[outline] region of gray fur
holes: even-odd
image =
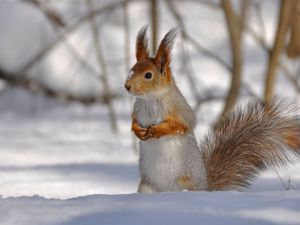
[[[139,161],[140,173],[144,183],[140,186],[139,190],[143,192],[179,191],[185,188],[178,186],[176,182],[179,177],[186,175],[191,177],[193,185],[197,190],[203,190],[207,189],[205,171],[202,160],[200,151],[195,138],[193,130],[196,122],[196,118],[194,112],[188,104],[174,82],[168,89],[158,95],[144,98],[137,98],[134,108],[134,111],[137,116],[138,123],[144,127],[155,125],[161,122],[165,116],[174,114],[180,118],[190,129],[188,133],[184,135],[166,136],[156,139],[150,139],[140,142],[140,157]]]
[[[211,134],[207,136],[204,142],[201,146],[204,161],[207,172],[209,190],[221,190],[238,189],[242,187],[247,187],[256,176],[265,169],[274,166],[286,165],[290,160],[288,152],[293,153],[300,156],[300,127],[293,107],[282,102],[273,102],[265,106],[257,102],[253,102],[242,108],[240,108],[219,123]]]

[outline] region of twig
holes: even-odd
[[[113,104],[110,97],[111,96],[111,92],[110,87],[108,81],[107,74],[108,74],[106,65],[102,48],[101,43],[99,40],[99,31],[97,25],[95,16],[92,16],[90,19],[91,28],[94,42],[96,50],[96,54],[99,67],[102,71],[102,74],[100,74],[100,79],[102,80],[104,92],[107,94],[108,98],[107,105],[109,112],[110,121],[112,129],[116,132],[118,130],[117,121],[115,113],[113,106]],[[86,0],[88,6],[91,11],[93,9],[93,5],[91,0]]]
[[[246,12],[248,7],[249,1],[245,0],[241,2],[241,17],[239,21],[233,9],[231,4],[231,0],[222,0],[222,3],[225,16],[228,29],[232,55],[232,63],[233,67],[232,70],[231,83],[228,94],[226,98],[225,105],[222,113],[221,114],[220,119],[225,116],[232,110],[239,95],[240,86],[243,61],[242,60],[242,34],[246,16]],[[238,24],[242,24],[241,26]]]
[[[291,178],[290,175],[288,179],[287,190],[291,190],[293,188],[291,182],[292,184],[291,179]]]
[[[58,14],[52,10],[47,7],[42,3],[38,0],[28,0],[28,2],[29,2],[37,6],[37,7],[43,11],[47,18],[55,25],[59,27],[65,27],[66,25],[66,24],[62,17]]]
[[[221,8],[221,4],[216,2],[214,2],[210,0],[184,0],[184,2],[190,2],[204,5],[205,6],[215,9],[219,9]],[[182,0],[171,0],[174,1],[182,2]]]
[[[266,74],[266,78],[264,94],[264,98],[266,102],[270,102],[272,99],[274,90],[274,84],[276,77],[276,72],[281,51],[283,49],[285,37],[290,24],[290,15],[292,8],[292,1],[286,1],[282,0],[281,2],[281,6],[278,26],[277,29],[275,41],[270,55],[269,56],[269,60],[267,69]]]
[[[197,112],[200,108],[202,104],[213,101],[224,101],[225,99],[225,98],[224,94],[218,94],[215,90],[211,93],[212,92],[209,92],[205,94],[205,92],[201,94],[199,98],[197,99],[197,103],[194,109]],[[262,103],[263,103],[263,99],[261,98],[257,95],[255,93],[250,87],[248,84],[244,83],[242,83],[242,87],[246,90],[246,96],[244,96],[244,93],[241,93],[241,97],[245,97],[249,96],[253,98]]]
[[[128,0],[125,0],[123,6],[123,11],[124,31],[124,48],[125,66],[126,72],[129,72],[130,66],[130,46],[130,26],[128,16],[129,18],[128,9]]]
[[[200,99],[200,97],[198,91],[197,83],[195,79],[194,78],[196,77],[193,70],[192,71],[192,67],[190,64],[191,61],[189,52],[188,51],[185,47],[184,42],[181,42],[181,55],[182,53],[181,61],[186,73],[190,86],[196,100]]]
[[[186,35],[186,39],[200,52],[204,55],[205,55],[210,58],[211,58],[216,61],[223,66],[226,70],[230,72],[232,71],[232,67],[229,65],[221,58],[217,55],[211,51],[207,49],[198,42],[191,36],[187,34]]]
[[[125,1],[123,5],[123,12],[124,30],[124,48],[125,66],[125,74],[129,72],[130,68],[130,57],[131,53],[130,48],[130,27],[129,20],[128,5],[128,1]],[[132,147],[135,154],[138,154],[138,143],[137,139],[133,133],[132,134],[131,136],[132,140]],[[130,95],[129,101],[132,106],[133,104],[133,99]]]
[[[184,40],[188,40],[198,51],[207,56],[215,60],[221,64],[224,68],[230,71],[231,71],[231,66],[228,65],[224,60],[214,53],[207,49],[199,43],[191,36],[187,33],[185,26],[185,25],[181,16],[171,0],[166,0],[167,5],[169,8],[174,17],[178,23],[181,29],[182,36]]]
[[[152,54],[154,55],[156,51],[156,49],[158,45],[158,32],[159,26],[158,28],[159,22],[158,24],[159,19],[158,6],[158,1],[156,0],[150,0],[150,18],[151,22],[152,40]]]
[[[62,34],[63,36],[62,43],[64,40],[65,45],[73,56],[74,56],[75,60],[78,60],[80,64],[88,70],[89,74],[93,74],[94,76],[98,76],[98,72],[94,69],[94,67],[89,64],[85,59],[84,57],[80,55],[76,48],[71,42],[66,35]],[[49,19],[54,25],[60,28],[64,28],[65,27],[65,23],[58,21],[62,21],[62,20],[56,13],[44,6],[44,4],[37,0],[30,0],[30,2],[34,3]],[[48,16],[50,15],[56,15],[54,16]],[[58,19],[53,19],[53,18],[57,18]]]
[[[114,2],[106,5],[92,11],[86,15],[80,18],[73,24],[68,26],[63,30],[61,35],[59,35],[57,39],[50,44],[35,56],[27,65],[22,68],[21,72],[25,74],[26,74],[29,69],[36,63],[43,59],[50,51],[56,47],[58,43],[75,30],[86,21],[90,20],[90,18],[101,13],[103,13],[114,9],[120,6],[125,3],[123,2],[126,1],[130,2],[133,1],[138,1],[136,0],[122,0],[124,1]]]
[[[106,103],[108,99],[108,97],[105,93],[101,96],[77,96],[55,90],[34,79],[29,79],[23,74],[16,74],[5,72],[4,70],[0,69],[0,79],[4,80],[8,85],[19,87],[22,87],[34,93],[40,94],[66,102],[79,102],[86,105],[89,105],[97,103]],[[114,95],[112,96],[108,96],[113,98],[118,97]]]
[[[242,86],[245,91],[246,89],[247,94],[251,97],[262,103],[263,103],[263,99],[258,96],[251,88],[248,84],[244,82],[243,84],[242,82]]]
[[[292,1],[293,6],[292,7],[291,24],[291,28],[290,39],[287,48],[287,56],[293,59],[295,59],[300,56],[300,1],[298,0],[299,1],[293,0],[295,1]]]
[[[259,1],[254,1],[253,6],[254,4],[256,16],[257,20],[258,18],[258,23],[260,27],[261,39],[262,41],[263,39],[263,43],[265,43],[266,37],[266,31],[264,22],[263,18],[262,9],[262,1],[258,0]]]
[[[207,95],[203,97],[199,97],[201,98],[197,99],[197,103],[194,109],[195,112],[199,111],[200,107],[205,103],[213,101],[224,101],[225,99],[226,98],[222,95],[217,95],[213,94],[215,95]]]
[[[300,93],[300,85],[295,75],[294,77],[292,74],[286,66],[286,65],[282,63],[281,62],[280,67],[284,73],[285,76],[289,79],[291,83],[295,88],[298,93],[299,95]]]
[[[281,177],[276,169],[274,169],[275,172],[280,181],[287,191],[288,190],[289,190],[288,184],[287,186],[286,184]]]

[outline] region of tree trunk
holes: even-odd
[[[223,0],[222,3],[223,8],[228,29],[232,55],[232,70],[231,83],[230,88],[228,93],[223,111],[221,115],[220,119],[225,116],[231,111],[235,104],[238,98],[241,84],[241,77],[243,60],[242,53],[242,34],[244,26],[245,19],[249,1],[245,0],[241,3],[241,15],[239,18],[234,11],[230,0]]]
[[[300,1],[298,0],[293,0],[292,12],[291,21],[291,35],[290,40],[288,45],[287,54],[290,58],[295,58],[300,56]]]
[[[158,1],[156,0],[150,0],[150,5],[151,3],[150,10],[151,19],[152,35],[152,54],[154,55],[156,51],[156,49],[158,45],[158,19],[159,21],[158,14]]]
[[[109,85],[107,76],[108,76],[107,70],[107,66],[105,61],[104,56],[102,49],[101,42],[100,42],[98,33],[99,33],[96,21],[96,17],[95,16],[91,16],[90,20],[93,39],[95,45],[97,61],[100,68],[101,71],[102,69],[102,74],[100,74],[100,78],[102,82],[104,91],[109,97],[107,103],[107,104],[111,126],[113,131],[118,131],[117,121],[113,105],[112,98],[111,99],[112,94]],[[87,3],[90,9],[91,12],[93,8],[92,2],[91,0],[87,0]]]
[[[275,78],[276,80],[276,73],[278,66],[281,51],[282,51],[284,44],[285,39],[288,29],[290,25],[290,21],[292,9],[292,0],[282,0],[281,3],[280,13],[275,40],[269,56],[269,60],[266,74],[266,78],[264,95],[264,99],[266,103],[271,101],[273,97]]]

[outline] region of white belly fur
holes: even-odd
[[[165,136],[158,139],[152,138],[145,141],[140,141],[140,156],[139,163],[141,176],[146,178],[157,191],[180,191],[175,181],[182,175],[188,175],[184,173],[191,173],[195,178],[199,176],[198,180],[204,184],[203,180],[205,180],[205,171],[203,166],[200,152],[194,137],[193,132],[184,136]],[[154,99],[144,99],[140,101],[136,108],[137,118],[139,124],[144,127],[147,127],[161,122],[163,117],[163,109]]]
[[[146,141],[141,141],[140,146],[140,168],[142,175],[146,177],[159,191],[177,191],[176,184],[176,180],[183,169],[183,162],[182,153],[183,149],[182,142],[183,137],[170,137],[162,137],[158,139],[150,139]]]

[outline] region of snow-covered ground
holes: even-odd
[[[138,180],[137,155],[132,149],[132,138],[130,134],[130,127],[129,114],[119,114],[118,119],[120,131],[116,134],[111,131],[107,117],[107,109],[101,106],[91,107],[84,107],[76,104],[64,105],[55,104],[50,106],[46,114],[45,110],[46,105],[42,100],[39,104],[45,105],[44,107],[36,106],[43,109],[39,112],[27,112],[20,115],[7,110],[2,110],[0,130],[0,195],[7,196],[39,195],[47,197],[65,198],[97,193],[101,194],[130,193],[135,192]],[[38,97],[32,97],[32,101],[26,98],[26,92],[19,91],[11,105],[15,105],[23,101],[28,103],[36,101]],[[2,101],[7,98],[9,94],[4,94]]]
[[[130,113],[132,101],[122,98],[116,102],[119,131],[116,135],[110,129],[106,107],[97,105],[89,107],[75,104],[64,104],[50,100],[42,96],[36,96],[18,89],[11,89],[0,94],[0,225],[41,225],[45,224],[74,225],[90,225],[179,224],[203,224],[207,225],[222,224],[300,224],[300,161],[286,168],[267,171],[256,180],[251,187],[241,192],[191,192],[148,194],[136,194],[139,181],[138,167],[137,163],[138,153],[134,151],[130,129]],[[1,39],[0,44],[0,65],[11,71],[18,71],[45,45],[55,37],[51,26],[42,26],[43,16],[24,3],[13,1],[1,1],[0,6],[0,17],[5,18],[15,14],[15,20],[9,21],[0,20]],[[226,62],[230,60],[222,13],[190,3],[181,5],[180,9],[185,15],[185,21],[189,31],[210,49],[217,49],[221,56]],[[35,72],[42,73],[40,79],[53,85],[63,80],[61,88],[68,86],[71,92],[78,91],[79,86],[90,87],[80,79],[74,82],[73,77],[74,70],[85,79],[86,74],[69,64],[69,56],[62,46],[58,46],[52,55],[44,60]],[[206,89],[226,91],[228,86],[228,73],[217,64],[192,50],[192,66],[197,75],[197,84],[200,93]],[[264,65],[266,57],[250,37],[246,37],[244,82],[249,83],[256,94],[262,93]],[[203,105],[197,113],[198,119],[196,134],[200,142],[221,109],[221,103],[214,102]],[[110,58],[119,53],[123,41],[117,38],[122,33],[119,24],[120,15],[117,10],[110,22],[115,25],[104,27],[106,31],[104,37]],[[131,37],[132,47],[137,30],[147,22],[145,13],[146,5],[138,2],[130,7],[131,22],[132,28]],[[264,1],[263,9],[268,43],[272,42],[277,6],[273,0]],[[180,48],[177,43],[174,49],[174,57],[173,66],[179,86],[193,107],[194,102],[188,81],[181,74],[182,70],[177,56]],[[109,66],[110,80],[117,90],[126,74],[120,66]],[[276,90],[280,96],[295,98],[293,87],[280,75]],[[88,42],[85,26],[69,38],[80,52]],[[166,31],[175,24],[173,19],[165,19],[166,23],[162,24],[161,31]],[[34,48],[29,44],[30,40],[39,40]],[[207,32],[212,27],[219,32]],[[73,70],[68,74],[64,74],[68,68]],[[28,57],[20,58],[24,51]],[[32,27],[28,33],[27,25]],[[167,7],[161,4],[163,11]],[[170,18],[167,12],[165,18]],[[18,66],[15,62],[22,62]]]
[[[48,224],[71,225],[142,225],[169,224],[178,225],[187,224],[191,225],[202,224],[208,225],[223,224],[231,225],[236,224],[250,225],[257,224],[262,224],[266,225],[275,224],[299,224],[300,218],[300,195],[299,191],[289,191],[290,192],[243,193],[235,192],[187,193],[189,192],[154,194],[103,195],[94,195],[66,200],[46,199],[37,196],[29,198],[28,197],[18,198],[0,199],[0,224],[7,225],[41,225]]]

